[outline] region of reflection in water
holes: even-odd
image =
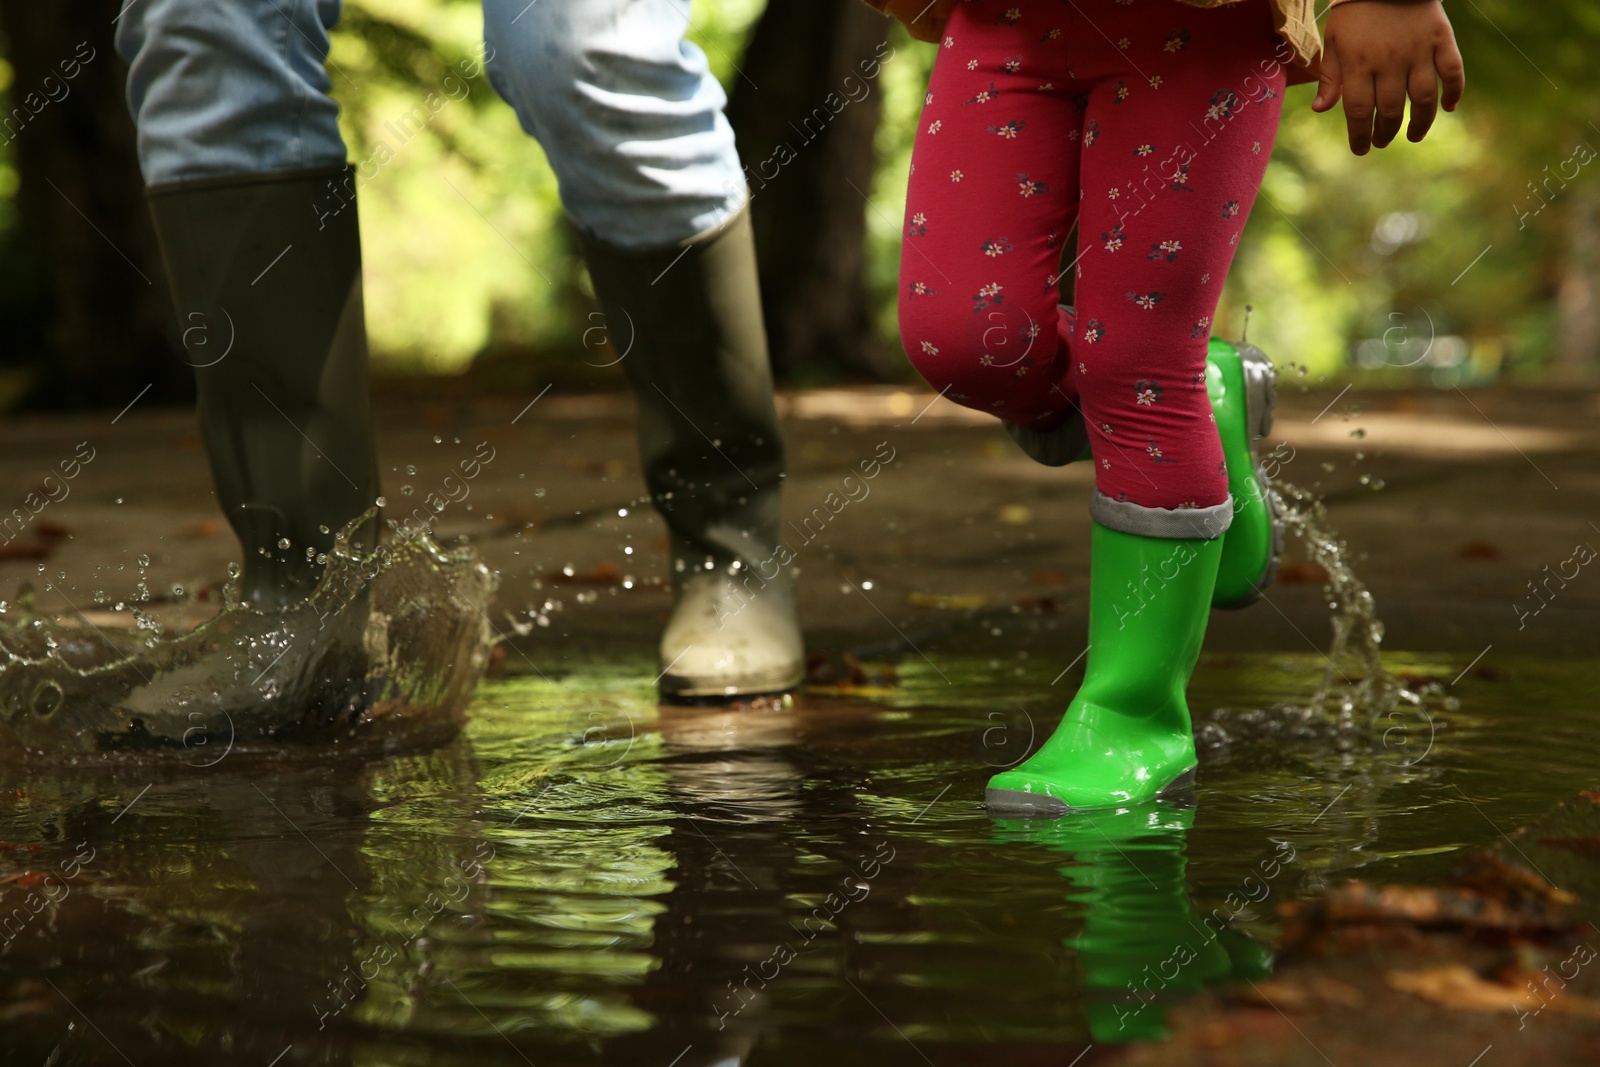
[[[1462,710],[1404,753],[1329,722],[1248,711],[1306,697],[1322,665],[1319,659],[1258,658],[1201,670],[1195,700],[1206,735],[1197,802],[998,827],[981,808],[996,707],[1009,707],[1060,671],[1000,681],[987,657],[940,656],[942,675],[907,664],[892,702],[868,706],[816,699],[775,711],[655,707],[644,661],[485,685],[463,735],[433,751],[365,760],[299,748],[272,757],[236,750],[210,768],[187,752],[116,754],[116,762],[6,770],[0,780],[0,1064],[277,1065],[492,1067],[555,1063],[695,1067],[724,1064],[1071,1062],[1084,1049],[1159,1034],[1167,1002],[1202,983],[1264,974],[1271,907],[1332,871],[1414,879],[1530,815],[1582,781],[1595,756],[1585,680],[1529,664],[1512,683],[1461,682]],[[1406,673],[1456,677],[1462,662],[1411,660]],[[1542,707],[1539,737],[1519,727],[1530,702]]]
[[[1071,855],[1069,864],[1059,870],[1073,888],[1070,895],[1083,910],[1081,930],[1066,939],[1082,968],[1085,1008],[1092,1037],[1100,1043],[1155,1039],[1165,1035],[1163,1000],[1221,981],[1264,977],[1269,967],[1266,949],[1229,927],[1245,900],[1257,903],[1265,899],[1284,862],[1293,862],[1294,848],[1286,843],[1223,906],[1197,917],[1191,906],[1186,877],[1186,834],[1193,824],[1194,808],[1167,800],[1144,805],[1041,822],[1000,821],[998,841],[1021,840]]]

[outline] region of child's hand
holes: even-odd
[[[1450,23],[1439,0],[1351,0],[1334,7],[1327,24],[1317,95],[1312,106],[1317,113],[1331,109],[1343,95],[1351,150],[1355,155],[1365,155],[1370,146],[1386,147],[1399,132],[1409,94],[1412,110],[1407,136],[1413,143],[1423,139],[1436,117],[1442,80],[1444,110],[1454,111],[1465,86],[1464,66]]]

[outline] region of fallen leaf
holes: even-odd
[[[1589,836],[1587,837],[1543,837],[1538,839],[1540,844],[1573,852],[1583,855],[1593,857],[1600,856],[1600,837]]]
[[[1578,793],[1578,797],[1600,806],[1600,790],[1585,790]]]
[[[1299,980],[1271,980],[1252,983],[1247,987],[1239,987],[1238,994],[1242,1000],[1274,1007],[1287,1011],[1304,1011],[1330,1004],[1348,1007],[1361,1007],[1365,1000],[1359,989],[1342,981],[1330,977],[1311,975]]]
[[[1534,1007],[1541,1003],[1531,990],[1509,986],[1485,980],[1464,964],[1448,964],[1415,970],[1390,970],[1384,977],[1391,988],[1414,995],[1443,1007],[1478,1012],[1515,1012]]]
[[[1275,580],[1280,584],[1324,584],[1329,578],[1329,573],[1326,568],[1316,563],[1303,561],[1285,561],[1280,563]]]
[[[52,874],[46,871],[25,870],[17,872],[0,875],[0,882],[8,883],[17,887],[25,889],[36,888],[45,884]]]
[[[908,602],[911,606],[932,608],[940,610],[952,610],[959,611],[980,609],[986,605],[988,599],[982,595],[947,595],[912,592],[908,597]]]
[[[588,571],[568,573],[564,569],[546,574],[546,580],[554,583],[573,584],[608,585],[618,584],[622,577],[622,570],[614,563],[607,561],[596,565]]]
[[[1356,880],[1329,890],[1320,898],[1286,905],[1280,910],[1299,924],[1292,940],[1303,938],[1307,928],[1379,924],[1425,928],[1455,928],[1502,931],[1563,929],[1566,925],[1565,908],[1576,900],[1572,895],[1541,881],[1536,887],[1518,873],[1487,863],[1469,872],[1472,888],[1438,888],[1398,885],[1376,886]]]
[[[846,651],[837,660],[825,654],[813,653],[806,658],[806,683],[808,690],[844,695],[884,695],[900,683],[898,672],[889,664],[864,663]]]

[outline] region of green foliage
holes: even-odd
[[[1600,6],[1583,1],[1470,0],[1449,6],[1468,63],[1469,91],[1458,116],[1444,116],[1423,146],[1401,142],[1361,160],[1348,155],[1341,116],[1311,114],[1309,86],[1289,91],[1281,137],[1216,319],[1218,332],[1237,337],[1247,303],[1255,307],[1248,334],[1278,359],[1296,361],[1318,376],[1347,374],[1360,341],[1390,342],[1366,374],[1380,381],[1431,375],[1441,384],[1491,379],[1506,370],[1534,376],[1547,364],[1558,325],[1557,293],[1572,265],[1581,198],[1600,195],[1600,161],[1572,169],[1575,146],[1600,147],[1592,56],[1600,36]],[[537,352],[576,363],[589,285],[560,209],[555,180],[542,153],[480,72],[482,17],[478,0],[348,0],[334,38],[331,73],[352,160],[365,165],[361,190],[370,328],[380,364],[391,373],[457,373],[485,355]],[[868,211],[868,278],[884,343],[895,348],[895,302],[905,179],[925,82],[936,50],[894,31],[895,54],[883,67],[884,121],[877,140],[879,167]],[[691,34],[726,85],[745,75],[737,64],[763,0],[693,0]],[[1458,367],[1410,366],[1429,336],[1460,337]],[[0,236],[14,222],[15,162],[0,145]],[[0,60],[0,104],[9,71]]]

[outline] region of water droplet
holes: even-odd
[[[565,577],[573,577],[575,574],[575,568],[569,564],[562,567],[561,572]]]
[[[412,496],[414,492],[414,487],[408,484],[401,487],[402,496]]]
[[[374,502],[377,507],[382,508],[387,506],[387,499],[383,496],[378,496]]]
[[[120,505],[124,502],[122,497],[118,497],[114,499],[116,504]]]
[[[537,498],[543,498],[546,494],[546,490],[543,488],[536,488],[533,495]]]
[[[329,558],[326,553],[319,553],[316,557],[316,563],[320,565],[326,565]]]
[[[231,579],[237,579],[241,573],[241,566],[236,562],[230,562],[227,567],[227,573]]]
[[[432,439],[434,444],[442,444],[443,438],[439,435],[434,435]]]
[[[413,476],[417,473],[417,468],[413,465],[407,465],[406,470],[406,474]]]
[[[150,565],[150,560],[147,554],[140,554],[137,558],[138,565],[142,568],[148,568]]]
[[[330,528],[326,525],[319,525],[319,532],[325,535],[330,534]]]
[[[45,564],[41,563],[37,565],[37,573],[42,574],[45,572]]]
[[[288,550],[291,546],[291,541],[286,537],[281,537],[277,543],[277,547],[282,550]]]
[[[1357,439],[1363,439],[1366,435],[1366,431],[1361,428],[1356,428],[1350,432],[1349,437]]]
[[[872,580],[865,580],[861,582],[861,588],[864,590],[871,590],[874,586]]]

